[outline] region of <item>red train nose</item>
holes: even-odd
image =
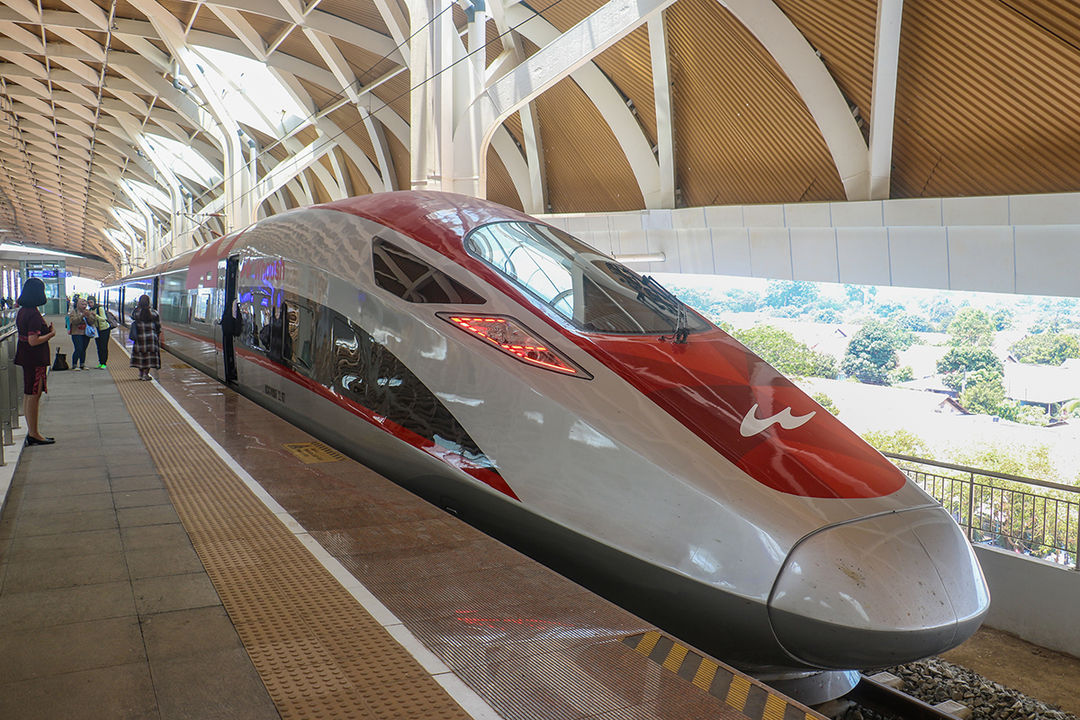
[[[951,517],[941,507],[924,507],[827,527],[806,537],[789,553],[770,595],[769,616],[775,635],[782,646],[796,659],[821,668],[856,668],[881,667],[922,658],[959,644],[977,629],[989,607],[989,594],[980,568],[969,544]]]

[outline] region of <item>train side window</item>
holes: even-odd
[[[492,463],[438,397],[386,347],[376,342],[369,334],[340,315],[333,313],[332,330],[331,389],[361,405],[370,411],[481,466],[494,467]]]
[[[465,286],[411,253],[376,236],[373,243],[372,255],[375,281],[378,286],[410,302],[417,303],[469,304],[483,304],[486,300]]]

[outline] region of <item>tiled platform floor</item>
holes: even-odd
[[[0,718],[26,720],[91,720],[215,718],[266,720],[279,717],[194,551],[108,371],[96,370],[51,373],[48,394],[42,404],[41,431],[57,438],[57,445],[24,448],[0,522]],[[127,362],[114,346],[115,361]]]

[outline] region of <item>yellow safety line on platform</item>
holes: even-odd
[[[622,642],[668,670],[689,679],[692,672],[692,684],[725,702],[728,706],[742,713],[751,720],[826,720],[823,716],[727,666],[719,664],[664,635],[657,631],[653,630],[642,634],[625,637]],[[665,643],[659,642],[666,637]]]
[[[169,492],[181,520],[242,641],[282,718],[328,719],[382,717],[461,720],[470,717],[311,555],[295,536],[261,503],[162,395],[154,383],[137,381],[137,371],[127,366],[127,357],[117,353],[108,367]]]

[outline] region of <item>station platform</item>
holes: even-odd
[[[259,406],[165,353],[154,383],[139,381],[115,336],[108,369],[51,373],[40,426],[57,444],[23,448],[0,518],[0,718],[200,718],[385,718],[508,720],[751,718],[755,720],[804,720],[823,717],[687,646],[332,450]]]

